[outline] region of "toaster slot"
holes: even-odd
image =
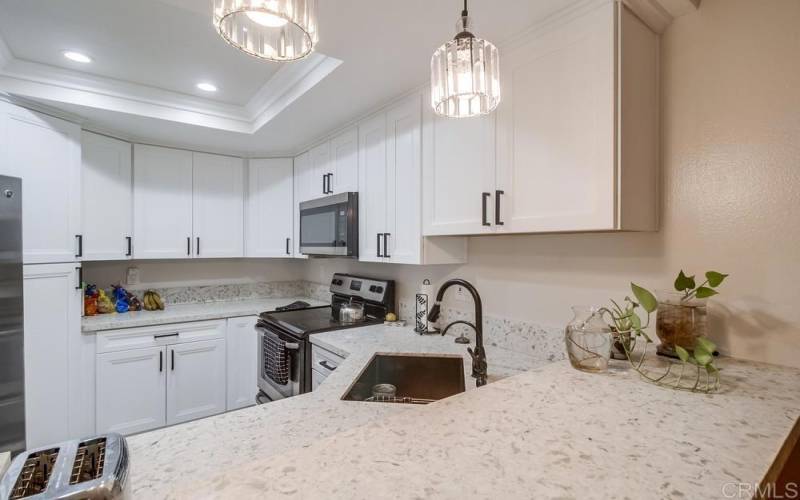
[[[9,498],[11,500],[26,498],[35,495],[45,492],[59,453],[59,448],[50,448],[52,449],[43,450],[32,453],[27,457],[21,469]]]
[[[103,474],[106,452],[106,437],[101,437],[79,443],[72,467],[69,484],[74,485],[100,478]]]

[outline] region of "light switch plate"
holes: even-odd
[[[138,285],[140,282],[140,270],[136,267],[128,267],[127,272],[126,285]]]

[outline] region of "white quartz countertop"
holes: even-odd
[[[343,401],[339,399],[375,352],[464,352],[450,337],[420,337],[409,330],[376,326],[319,334],[311,338],[314,343],[349,356],[314,393],[130,437],[132,493],[143,498],[720,498],[727,483],[758,483],[764,476],[800,415],[800,370],[720,358],[724,384],[720,393],[706,395],[662,389],[639,380],[635,373],[620,371],[599,375],[577,372],[565,360],[537,367],[520,354],[498,348],[487,349],[491,384],[476,390],[470,377],[467,392],[426,406],[381,404]]]
[[[123,313],[104,314],[82,318],[82,332],[94,332],[113,329],[187,322],[243,316],[256,315],[262,312],[275,310],[276,307],[283,306],[299,300],[307,302],[312,306],[322,306],[328,303],[306,297],[292,297],[288,298],[275,298],[239,301],[226,301],[189,304],[167,305],[164,311],[134,311]]]

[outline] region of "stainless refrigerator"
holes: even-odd
[[[22,224],[22,179],[0,175],[0,451],[10,451],[14,454],[25,449],[24,353],[23,312]]]

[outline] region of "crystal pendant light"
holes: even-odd
[[[449,117],[469,117],[491,113],[500,103],[499,67],[499,56],[497,48],[490,42],[476,37],[471,31],[472,23],[467,10],[467,0],[464,0],[464,8],[456,27],[456,37],[436,50],[431,59],[431,67],[432,107],[437,115]]]
[[[253,56],[273,61],[289,61],[302,58],[311,53],[317,41],[316,0],[213,0],[213,24],[225,41],[237,48]]]

